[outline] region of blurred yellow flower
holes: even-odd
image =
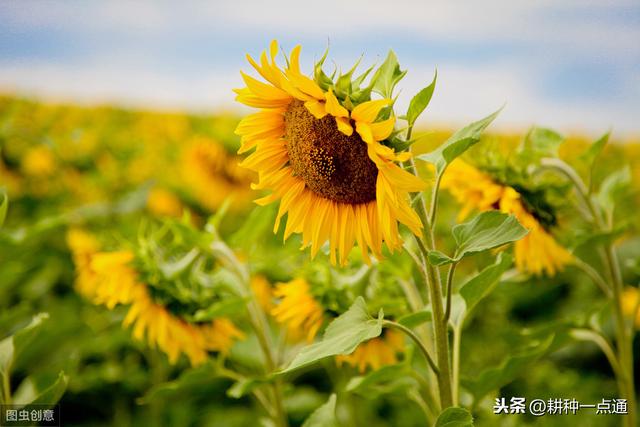
[[[563,247],[558,244],[553,237],[533,215],[527,211],[519,193],[513,188],[496,182],[487,174],[463,161],[458,159],[447,168],[441,183],[441,187],[448,190],[463,206],[458,216],[458,220],[462,220],[472,211],[476,209],[482,211],[495,209],[515,215],[519,221],[529,232],[526,236],[515,243],[515,258],[516,266],[519,270],[537,275],[544,273],[550,276],[554,275],[572,261],[572,255]]]
[[[258,275],[251,278],[250,286],[259,304],[265,312],[269,312],[273,308],[273,304],[272,300],[273,296],[272,286],[264,276]]]
[[[55,172],[57,163],[51,149],[43,145],[39,145],[29,149],[24,155],[21,161],[21,168],[24,174],[34,177],[44,177],[52,175]]]
[[[360,373],[364,373],[368,367],[375,371],[383,366],[398,363],[397,354],[404,352],[404,338],[401,332],[394,330],[390,330],[386,329],[383,336],[371,339],[359,345],[353,353],[349,355],[342,355],[336,356],[336,361],[340,367],[344,362],[358,369]]]
[[[181,217],[184,207],[179,198],[172,192],[163,188],[155,187],[150,192],[147,201],[147,206],[150,212],[157,216]]]
[[[284,324],[287,328],[289,338],[293,340],[298,340],[306,338],[307,342],[312,342],[323,323],[323,308],[315,299],[311,293],[310,285],[303,279],[295,279],[287,283],[278,283],[273,291],[274,296],[281,299],[271,311],[271,313],[278,323]]]
[[[219,318],[207,323],[190,323],[171,313],[168,309],[154,301],[147,286],[139,280],[137,271],[131,265],[135,257],[131,251],[103,252],[93,252],[96,243],[91,236],[81,231],[73,230],[68,235],[68,243],[72,250],[78,274],[77,287],[82,290],[82,294],[95,303],[104,305],[111,309],[120,304],[130,305],[129,309],[123,322],[124,326],[132,328],[134,337],[139,340],[145,340],[153,347],[157,347],[167,354],[171,363],[175,363],[183,352],[194,366],[205,362],[210,351],[228,352],[236,339],[241,339],[245,336],[229,319]]]
[[[231,209],[240,210],[250,205],[251,193],[248,187],[252,177],[251,173],[238,167],[237,160],[234,156],[228,154],[222,145],[210,139],[198,137],[191,142],[183,153],[181,169],[183,182],[202,206],[210,211],[216,211],[227,199],[231,199]]]
[[[279,45],[274,40],[270,47],[270,61],[265,50],[262,54],[259,63],[247,55],[250,63],[267,84],[241,72],[246,88],[236,89],[237,101],[261,110],[242,119],[236,130],[241,137],[240,154],[255,149],[241,164],[245,167],[259,173],[259,180],[252,188],[270,190],[271,194],[256,201],[260,206],[280,200],[280,207],[275,224],[276,232],[283,214],[288,213],[284,236],[288,238],[293,233],[301,233],[304,247],[310,246],[312,258],[324,243],[328,240],[331,262],[345,264],[349,253],[357,242],[365,261],[369,262],[369,251],[380,258],[383,242],[391,251],[400,248],[402,243],[397,224],[403,222],[415,235],[421,235],[422,223],[409,204],[408,193],[425,189],[425,183],[396,164],[410,158],[409,152],[395,153],[393,149],[381,143],[394,131],[395,116],[378,121],[379,113],[394,102],[390,99],[371,100],[346,108],[330,88],[326,92],[312,79],[301,73],[299,64],[300,46],[296,46],[287,60],[288,68],[282,69],[275,63]]]
[[[634,287],[626,287],[623,292],[621,296],[621,303],[623,312],[626,316],[630,318],[635,316],[634,321],[636,328],[640,328],[640,310],[637,310],[639,301],[640,295],[638,288]]]

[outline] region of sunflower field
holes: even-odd
[[[274,41],[258,58],[251,57],[236,99],[253,110],[245,115],[202,115],[53,104],[6,94],[0,97],[0,402],[16,408],[56,408],[63,425],[164,426],[521,426],[638,426],[637,402],[640,312],[640,142],[606,133],[594,140],[537,126],[507,135],[490,130],[500,110],[459,129],[435,129],[415,124],[438,88],[435,75],[401,112],[394,104],[405,73],[392,51],[378,67],[328,74],[324,56],[314,64],[299,64],[300,46],[284,55]]]

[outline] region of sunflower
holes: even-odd
[[[259,65],[250,55],[246,58],[267,84],[241,72],[246,88],[236,89],[237,101],[261,110],[242,119],[235,132],[242,137],[239,154],[255,149],[240,165],[259,173],[259,180],[251,188],[271,190],[271,194],[256,201],[260,206],[281,200],[274,231],[277,232],[281,218],[288,213],[284,234],[285,240],[293,233],[302,233],[303,247],[310,246],[312,258],[324,243],[329,240],[330,261],[344,265],[356,241],[366,262],[370,262],[369,252],[380,258],[383,241],[390,250],[398,249],[402,243],[398,230],[398,223],[404,223],[415,235],[421,235],[422,223],[410,206],[408,193],[424,190],[424,182],[403,169],[396,163],[408,160],[411,155],[406,152],[398,153],[383,143],[394,131],[395,117],[381,118],[393,103],[391,99],[367,100],[354,105],[350,98],[339,99],[332,83],[325,90],[314,80],[301,73],[299,63],[300,45],[292,50],[284,70],[275,63],[279,45],[274,40],[270,47],[270,61],[266,51],[262,53]]]
[[[164,216],[175,217],[180,217],[184,211],[184,207],[179,197],[169,190],[159,187],[155,187],[150,190],[147,200],[147,207],[151,213],[157,216],[164,217]]]
[[[247,187],[253,178],[253,173],[239,167],[233,156],[229,155],[222,145],[208,138],[198,137],[190,142],[183,153],[181,172],[182,179],[198,202],[205,208],[211,211],[218,210],[226,200],[231,198],[233,203],[229,206],[233,209],[244,209],[250,202],[251,198],[250,191]]]
[[[561,270],[568,264],[572,262],[572,255],[558,243],[533,213],[528,210],[521,194],[514,188],[497,182],[488,174],[459,159],[448,167],[443,177],[441,186],[449,191],[463,205],[457,220],[462,220],[472,211],[476,209],[482,211],[498,209],[504,212],[514,214],[518,220],[529,232],[526,236],[515,243],[515,260],[518,270],[538,275],[545,273],[550,276]]]
[[[306,338],[307,342],[312,342],[323,323],[324,312],[322,307],[311,294],[311,290],[309,284],[303,279],[298,278],[286,283],[278,283],[273,291],[273,295],[281,300],[271,310],[271,315],[275,318],[277,322],[285,325],[290,339],[295,340]]]
[[[207,323],[191,323],[172,313],[165,307],[154,300],[148,286],[139,280],[139,275],[132,265],[136,256],[130,251],[99,252],[96,239],[85,232],[73,229],[68,235],[68,241],[72,251],[77,271],[76,287],[80,293],[96,304],[102,304],[111,309],[118,305],[130,305],[122,326],[132,328],[134,338],[147,341],[151,346],[157,347],[168,355],[170,363],[175,364],[181,353],[185,353],[193,367],[206,361],[209,351],[228,352],[236,339],[241,339],[245,336],[229,319],[219,318]]]
[[[341,355],[336,357],[336,361],[339,366],[345,363],[358,368],[360,373],[364,373],[369,366],[372,370],[377,370],[383,366],[398,363],[397,354],[404,350],[404,338],[401,332],[393,330],[385,330],[383,336],[371,339],[359,345],[354,352],[348,355]]]

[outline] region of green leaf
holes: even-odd
[[[8,197],[6,193],[1,191],[0,196],[2,201],[0,203],[0,227],[2,227],[6,218],[7,213],[8,209]]]
[[[453,260],[458,261],[467,256],[476,253],[496,248],[503,245],[520,239],[525,236],[528,232],[518,221],[515,216],[497,211],[485,211],[474,217],[471,221],[454,226],[452,232],[457,245],[456,254]]]
[[[137,404],[148,404],[155,401],[162,400],[191,393],[196,393],[204,388],[210,388],[214,380],[221,377],[215,365],[211,361],[185,371],[176,379],[168,382],[155,385],[148,390],[145,395],[137,399]]]
[[[16,360],[37,334],[42,323],[49,317],[48,313],[39,313],[33,317],[30,323],[13,334],[0,341],[0,374],[7,375],[10,370],[14,360]]]
[[[435,423],[435,427],[473,427],[473,418],[469,411],[463,408],[459,407],[449,407],[440,413]]]
[[[448,264],[455,262],[456,261],[445,254],[437,250],[432,250],[428,252],[428,262],[432,265],[436,266],[440,266]]]
[[[327,328],[322,340],[303,348],[286,369],[277,374],[282,374],[290,372],[330,356],[351,354],[360,343],[381,335],[383,315],[381,310],[377,319],[372,318],[367,312],[365,300],[359,296],[352,306],[344,313],[332,321]]]
[[[66,390],[70,379],[61,371],[54,380],[45,384],[31,377],[26,378],[14,396],[14,404],[19,405],[49,405],[50,408],[58,402]]]
[[[388,395],[394,393],[404,393],[408,389],[418,386],[416,380],[410,376],[409,369],[413,369],[406,364],[402,364],[386,365],[379,369],[372,371],[366,375],[354,377],[346,384],[346,391],[350,392],[369,399],[374,399],[383,395]]]
[[[587,165],[592,166],[596,159],[602,152],[609,139],[610,135],[610,131],[603,135],[597,140],[592,144],[589,147],[580,157]]]
[[[482,133],[497,116],[501,112],[502,108],[488,116],[459,130],[435,150],[429,153],[417,156],[417,158],[431,163],[435,165],[437,175],[441,174],[452,161],[478,142]]]
[[[519,156],[521,159],[529,164],[533,163],[538,164],[540,159],[547,157],[558,157],[558,147],[564,142],[564,138],[561,135],[554,131],[546,128],[534,127],[527,133],[519,151]]]
[[[471,312],[476,305],[483,299],[492,292],[498,283],[503,273],[507,271],[511,266],[513,262],[513,256],[503,252],[499,254],[495,263],[487,267],[460,287],[459,293],[464,299],[467,313]]]
[[[394,52],[390,50],[384,62],[376,71],[372,79],[372,90],[386,98],[392,99],[393,91],[397,83],[403,78],[407,71],[401,71],[397,58]]]
[[[475,401],[481,400],[485,395],[494,390],[496,390],[511,382],[534,363],[545,353],[552,343],[555,335],[551,334],[544,341],[532,341],[528,349],[518,354],[509,356],[497,367],[487,369],[482,372],[475,378],[471,380],[467,379],[463,381],[464,386],[474,395]]]
[[[614,210],[616,201],[623,195],[628,188],[631,182],[631,172],[628,165],[623,168],[614,172],[605,178],[597,195],[598,203],[611,215]]]
[[[428,307],[416,312],[408,314],[399,318],[397,322],[408,328],[413,328],[427,322],[431,321],[433,317],[431,307]]]
[[[327,402],[315,410],[307,419],[304,423],[302,427],[337,427],[339,424],[335,414],[336,404],[336,394],[332,394],[329,398]]]
[[[437,70],[436,70],[432,81],[430,85],[424,88],[414,96],[410,102],[406,115],[406,119],[409,125],[412,126],[420,115],[427,107],[432,97],[435,88],[437,77]]]
[[[214,303],[209,308],[197,310],[191,318],[195,322],[200,322],[209,321],[218,317],[234,315],[244,311],[249,298],[233,297],[226,297],[225,299]]]
[[[227,390],[226,395],[232,398],[238,399],[246,395],[251,392],[255,388],[265,384],[266,380],[257,378],[244,378],[237,381]]]

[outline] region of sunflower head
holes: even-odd
[[[372,69],[354,78],[355,66],[345,74],[329,76],[321,69],[327,54],[315,65],[312,76],[303,75],[299,64],[300,46],[296,46],[286,60],[287,66],[282,68],[277,64],[278,46],[274,40],[269,53],[263,52],[258,62],[248,55],[249,62],[264,81],[242,73],[246,87],[236,90],[238,101],[261,110],[241,120],[235,132],[241,137],[240,153],[254,150],[240,165],[258,172],[259,180],[252,188],[270,190],[271,194],[256,201],[263,204],[281,200],[275,227],[276,232],[281,219],[287,213],[285,239],[293,233],[302,233],[303,246],[310,246],[312,257],[328,241],[331,260],[344,264],[351,249],[357,242],[365,260],[369,262],[369,252],[381,257],[383,242],[391,251],[402,246],[398,226],[401,222],[417,235],[421,234],[422,223],[409,204],[408,194],[425,188],[422,181],[402,168],[398,163],[409,159],[409,152],[395,152],[391,140],[396,119],[393,109],[393,88],[403,74],[392,55],[364,86],[364,82]]]
[[[171,363],[176,363],[181,353],[185,354],[194,366],[206,361],[209,351],[227,352],[236,340],[243,338],[244,334],[227,318],[213,316],[207,311],[221,295],[213,296],[208,285],[201,282],[214,274],[208,268],[209,263],[199,258],[195,252],[182,253],[182,258],[176,258],[180,255],[173,251],[169,254],[158,248],[170,246],[141,237],[141,250],[122,249],[109,251],[105,250],[95,237],[81,230],[70,230],[67,238],[77,269],[76,290],[95,304],[103,305],[110,309],[120,306],[129,307],[122,325],[131,327],[134,338],[147,341],[152,347],[156,347],[167,354]],[[151,251],[161,258],[149,259],[149,248],[155,248]]]

